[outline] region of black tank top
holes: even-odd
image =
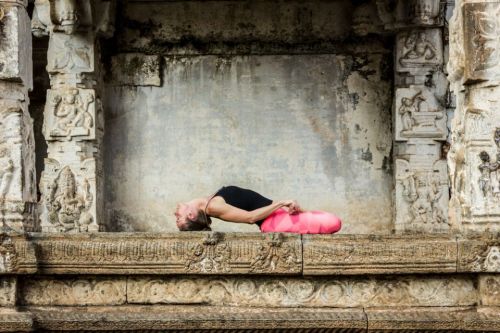
[[[251,211],[272,204],[272,200],[269,199],[263,196],[258,193],[251,190],[245,189],[235,186],[225,186],[216,192],[214,196],[220,196],[224,199],[226,203],[238,208],[248,211]],[[260,227],[260,226],[264,220],[260,220],[255,223]]]

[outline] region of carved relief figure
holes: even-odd
[[[87,231],[89,225],[94,221],[89,211],[93,198],[90,193],[90,187],[87,181],[84,181],[83,190],[83,194],[78,193],[75,177],[71,169],[67,166],[60,172],[59,176],[55,179],[50,196],[48,201],[49,219],[52,224],[60,227],[60,231]]]
[[[17,264],[15,248],[12,242],[11,238],[5,235],[0,235],[0,273],[11,272],[16,269]]]
[[[400,135],[407,137],[432,137],[439,136],[443,133],[438,129],[437,120],[442,119],[445,114],[441,111],[430,109],[426,99],[423,95],[422,91],[418,91],[413,97],[403,97],[401,100],[401,105],[398,110],[401,117],[402,130]]]
[[[410,204],[409,210],[410,212],[410,222],[415,223],[447,223],[446,217],[442,209],[439,205],[439,201],[442,195],[442,191],[439,182],[439,178],[433,178],[432,175],[419,175],[411,174],[406,178],[401,180],[403,187],[403,196]]]
[[[56,120],[55,123],[55,128],[51,129],[50,136],[65,136],[69,138],[74,135],[89,135],[91,129],[94,125],[94,121],[89,109],[90,104],[94,102],[94,98],[91,94],[84,100],[80,94],[78,89],[69,89],[62,95],[55,95],[50,103]]]
[[[231,251],[230,246],[226,243],[220,243],[222,240],[222,234],[214,233],[207,236],[203,242],[203,244],[197,244],[192,250],[186,261],[185,267],[186,271],[213,272],[227,272],[231,271],[229,263],[231,256]]]
[[[62,31],[68,34],[74,33],[78,25],[79,18],[78,16],[76,0],[59,0],[55,1],[49,1],[50,9],[50,16],[51,20],[54,25],[55,31]]]
[[[14,165],[12,160],[10,157],[10,150],[6,147],[0,147],[0,200],[4,200],[9,190],[13,175],[14,169]]]
[[[91,69],[91,50],[90,46],[83,44],[86,42],[80,42],[81,45],[77,45],[77,39],[63,38],[60,40],[55,40],[57,37],[53,36],[51,40],[54,39],[54,46],[51,48],[49,47],[50,51],[53,56],[51,63],[51,67],[48,71],[67,70],[78,70],[83,71]]]
[[[418,32],[412,32],[406,37],[404,42],[404,46],[406,50],[400,60],[401,65],[414,64],[424,64],[429,62],[437,57],[437,50],[430,40],[427,39],[425,32],[422,31]]]
[[[485,151],[480,152],[479,157],[482,163],[478,167],[480,171],[479,184],[479,188],[484,197],[487,197],[494,192],[498,192],[498,184],[492,180],[492,173],[497,171],[499,168],[499,163],[497,162],[494,163],[490,161],[490,155]]]

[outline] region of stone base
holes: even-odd
[[[25,332],[33,330],[33,322],[31,313],[27,312],[20,312],[13,308],[0,308],[0,332]]]

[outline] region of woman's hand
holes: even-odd
[[[283,206],[287,208],[289,214],[297,214],[301,212],[302,211],[300,207],[300,206],[296,200],[285,200],[283,201],[282,202]]]

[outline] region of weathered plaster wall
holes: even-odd
[[[124,30],[118,34],[119,51],[151,51],[151,45],[170,45],[168,49],[157,49],[155,53],[162,54],[160,79],[147,82],[159,86],[133,86],[133,69],[114,61],[112,77],[116,79],[109,82],[105,96],[106,115],[105,164],[108,223],[110,230],[176,231],[173,213],[176,202],[210,194],[223,185],[233,184],[254,189],[273,199],[296,198],[306,209],[320,209],[335,212],[344,220],[343,233],[389,233],[392,224],[391,127],[391,105],[390,52],[375,39],[368,39],[352,48],[343,42],[350,29],[347,18],[352,7],[350,1],[328,2],[303,3],[312,19],[311,30],[307,30],[295,14],[276,22],[272,20],[272,10],[298,13],[298,3],[281,7],[276,3],[230,2],[163,2],[159,5],[131,3],[124,11]],[[269,45],[278,45],[277,36],[291,45],[302,40],[322,40],[331,37],[322,52],[310,49],[293,54],[278,46],[279,51],[269,52]],[[257,227],[214,222],[214,230],[237,231],[256,231]],[[196,12],[210,13],[216,8],[213,14],[226,23],[213,26],[201,17],[187,15]],[[251,39],[266,42],[242,55],[230,55]],[[253,29],[238,22],[245,18],[263,23]],[[208,48],[197,48],[181,36],[189,36]],[[236,42],[235,46],[222,43],[214,48],[211,39]],[[252,12],[251,18],[237,13],[246,10]],[[218,55],[209,55],[208,49],[217,50]],[[331,13],[329,20],[321,20],[326,13]],[[172,12],[180,14],[170,22]],[[266,26],[267,20],[279,26]]]

